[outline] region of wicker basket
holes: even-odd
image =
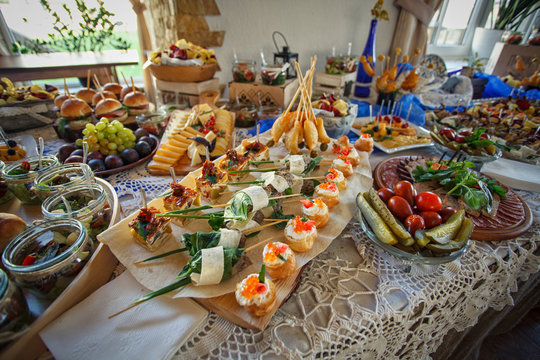
[[[54,105],[54,100],[50,99],[40,100],[13,103],[0,106],[0,125],[6,132],[15,132],[47,125],[52,123],[56,117],[55,111],[53,111]]]
[[[173,82],[198,82],[212,79],[218,68],[217,63],[210,64],[199,66],[175,66],[151,64],[149,67],[153,75],[159,80]]]

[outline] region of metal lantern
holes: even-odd
[[[278,31],[274,31],[272,35],[273,41],[277,51],[274,55],[274,63],[282,65],[289,62],[289,67],[287,68],[286,75],[287,79],[296,78],[296,71],[294,65],[292,64],[292,60],[296,60],[298,63],[298,53],[292,53],[289,51],[289,47],[286,39],[282,33]],[[282,47],[282,51],[280,51],[275,38],[276,34],[279,34],[283,39],[286,45]]]

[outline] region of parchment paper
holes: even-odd
[[[181,253],[141,265],[135,265],[134,262],[162,253],[182,247],[182,233],[192,233],[197,231],[208,232],[212,231],[206,220],[193,220],[183,228],[172,224],[173,231],[172,236],[154,254],[133,240],[129,230],[128,224],[136,215],[137,211],[98,236],[99,240],[108,245],[118,259],[142,285],[153,291],[161,288],[175,281],[177,276],[189,259],[189,254]],[[318,237],[310,251],[302,253],[296,253],[298,267],[301,267],[326,249],[331,243],[344,229],[354,214],[356,207],[355,199],[358,193],[368,191],[372,184],[371,168],[368,159],[368,152],[359,152],[362,163],[354,168],[354,175],[347,179],[347,188],[340,193],[340,203],[330,210],[330,221],[326,226],[318,230]],[[189,285],[178,291],[169,293],[175,297],[195,297],[206,298],[219,296],[235,291],[236,284],[249,274],[259,272],[262,262],[262,253],[264,244],[246,254],[253,264],[229,279],[217,285],[199,286]],[[284,231],[271,227],[263,229],[257,236],[249,238],[246,243],[246,248],[264,240],[285,242]],[[270,148],[271,160],[283,159],[288,153],[282,142]],[[284,214],[302,215],[301,204],[299,200],[283,205]],[[201,173],[200,169],[187,175],[180,183],[195,189],[195,177]],[[330,168],[330,163],[323,163],[317,171],[312,172],[309,176],[317,176],[322,175]],[[162,199],[155,199],[149,204],[163,211]],[[334,160],[335,154],[328,150],[321,154],[325,159]],[[270,139],[269,131],[260,135],[260,141],[265,143]],[[221,197],[219,203],[227,203],[233,193]],[[244,180],[257,179],[261,173],[255,173]],[[229,186],[229,190],[238,190],[242,188]],[[219,210],[210,209],[204,212],[211,212]],[[273,167],[270,163],[262,167]],[[298,200],[303,199],[299,195]]]

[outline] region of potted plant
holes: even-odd
[[[516,31],[519,27],[523,20],[540,8],[540,2],[537,0],[500,0],[497,16],[493,22],[493,15],[490,29],[478,27],[476,28],[472,44],[472,49],[473,53],[478,53],[480,57],[484,57],[489,58],[492,50],[496,42],[500,41],[505,31],[508,30]],[[493,13],[495,0],[491,0],[491,12]]]

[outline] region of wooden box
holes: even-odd
[[[0,106],[0,125],[6,132],[15,132],[45,126],[53,123],[56,118],[55,110],[53,112],[54,104],[54,100],[50,99],[41,100],[21,102],[17,102]]]
[[[319,72],[315,74],[315,78],[314,93],[333,93],[339,96],[349,96],[351,92],[353,83],[355,82],[356,76],[356,72],[351,73],[339,74],[328,74],[324,72]]]
[[[229,82],[229,97],[231,101],[236,101],[237,96],[241,102],[252,102],[259,105],[259,93],[260,95],[260,101],[262,106],[272,105],[276,105],[282,108],[286,108],[289,104],[298,88],[298,79],[287,79],[284,85],[278,86],[263,85],[259,80],[252,83],[247,83]]]
[[[513,45],[500,42],[497,42],[492,52],[489,60],[486,66],[486,73],[500,76],[504,76],[511,74],[519,79],[531,76],[537,68],[536,64],[531,63],[534,57],[538,58],[540,54],[540,47],[536,46]],[[515,68],[517,55],[519,55],[526,66],[526,70],[522,72],[518,72]]]
[[[156,79],[156,89],[158,90],[160,99],[162,103],[178,103],[183,99],[190,107],[199,103],[199,94],[205,91],[212,90],[220,91],[219,78],[213,78],[209,80],[198,82],[170,82]]]

